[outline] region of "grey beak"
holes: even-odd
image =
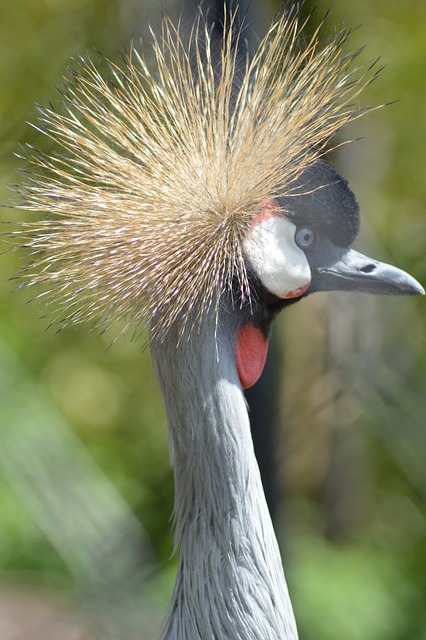
[[[408,295],[425,294],[424,288],[411,276],[402,270],[390,265],[373,260],[356,251],[350,249],[343,252],[334,263],[324,266],[317,266],[313,271],[312,290],[317,291],[333,290],[358,291],[374,294],[399,295]]]

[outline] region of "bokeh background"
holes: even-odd
[[[13,292],[13,277],[24,257],[1,240],[0,273],[0,637],[4,640],[63,640],[101,637],[156,639],[173,584],[176,567],[170,525],[173,497],[172,473],[169,462],[166,418],[148,354],[142,342],[124,338],[111,345],[114,332],[100,335],[85,327],[58,332],[50,326],[43,304],[28,303],[29,291]],[[426,307],[424,299],[396,299],[324,293],[291,308],[274,326],[274,350],[279,369],[277,396],[279,411],[271,468],[277,468],[274,516],[302,640],[425,640],[426,636]],[[352,33],[352,48],[368,45],[359,58],[365,65],[380,57],[385,68],[362,96],[363,104],[393,103],[366,116],[342,134],[357,141],[340,149],[332,158],[355,192],[361,208],[363,226],[357,249],[405,269],[426,284],[426,188],[425,169],[426,109],[426,4],[420,0],[341,0],[332,7],[328,29],[363,26]],[[46,147],[47,141],[24,122],[36,120],[34,104],[57,103],[65,69],[74,57],[88,50],[96,60],[98,50],[115,61],[130,39],[146,33],[147,23],[158,25],[164,6],[149,0],[18,0],[0,3],[0,202],[7,203],[10,184],[18,181],[20,144]],[[260,34],[278,6],[263,1],[252,15]],[[1,217],[11,222],[22,214],[5,209]],[[166,6],[176,16],[182,8],[177,1]],[[329,2],[318,2],[317,15],[327,12]]]

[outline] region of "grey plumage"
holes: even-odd
[[[170,618],[165,635],[166,640],[201,639],[240,640],[296,640],[297,633],[278,548],[264,495],[251,439],[249,419],[235,364],[234,346],[239,320],[231,305],[222,305],[217,333],[214,315],[207,316],[199,331],[192,332],[190,339],[184,337],[176,348],[178,334],[171,331],[163,341],[152,339],[150,346],[155,367],[164,396],[170,429],[170,443],[175,476],[175,509],[176,545],[180,548],[179,569],[171,606]]]

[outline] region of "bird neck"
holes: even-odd
[[[172,640],[219,638],[223,639],[296,640],[297,634],[278,547],[269,514],[254,453],[246,404],[239,380],[234,357],[236,332],[221,321],[218,326],[208,318],[202,327],[193,329],[189,338],[178,340],[172,329],[162,341],[152,341],[151,347],[154,364],[164,395],[170,430],[170,442],[175,481],[175,543],[180,549],[179,568],[165,639]]]

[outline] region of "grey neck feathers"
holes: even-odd
[[[297,633],[277,544],[265,499],[252,443],[246,403],[239,383],[234,357],[235,329],[222,322],[215,336],[214,320],[207,320],[200,330],[196,328],[177,345],[177,337],[171,331],[163,342],[153,341],[151,347],[154,364],[164,395],[170,430],[170,440],[175,479],[175,543],[180,549],[179,567],[165,639],[174,640],[297,640]]]

